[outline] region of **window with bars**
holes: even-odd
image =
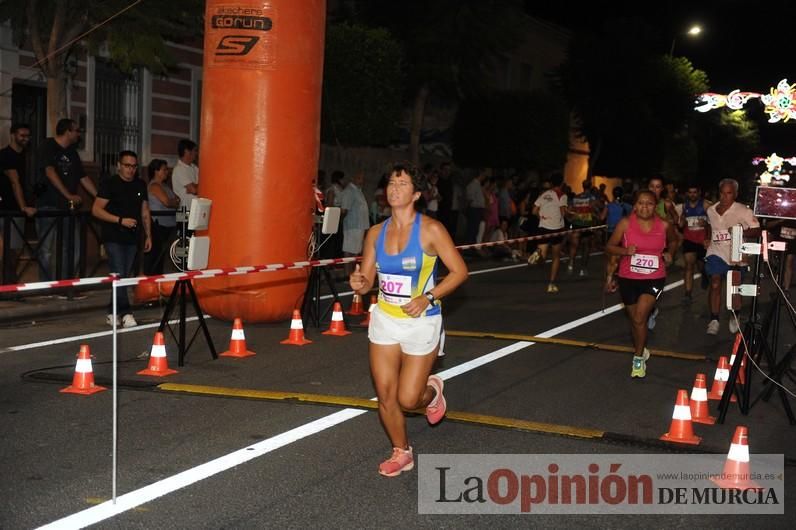
[[[94,144],[95,162],[100,166],[100,176],[106,176],[114,173],[118,154],[122,150],[131,150],[140,154],[142,142],[142,116],[143,90],[140,71],[136,69],[129,73],[122,72],[109,62],[98,58],[95,65]]]

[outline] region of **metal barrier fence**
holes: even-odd
[[[0,285],[15,284],[31,272],[32,267],[36,268],[38,281],[93,277],[108,259],[102,250],[103,243],[101,226],[102,222],[92,216],[90,211],[76,210],[39,210],[34,217],[28,217],[18,211],[0,211],[2,223],[2,264],[0,268]],[[174,217],[175,211],[151,211],[153,222],[158,218]],[[140,270],[142,255],[139,247],[131,273]],[[167,255],[170,240],[158,251]],[[35,236],[27,237],[32,233],[35,228]]]

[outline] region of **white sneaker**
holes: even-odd
[[[735,318],[731,315],[730,317],[729,324],[729,330],[731,334],[735,335],[739,330],[739,326]]]
[[[714,335],[714,336],[718,334],[720,327],[719,321],[714,319],[710,321],[707,327],[706,333],[710,335]]]
[[[541,259],[541,255],[539,251],[537,250],[532,253],[529,257],[527,261],[528,265],[535,265],[539,263]]]
[[[129,328],[137,326],[138,324],[134,318],[132,314],[125,314],[122,318],[122,327],[125,328]]]
[[[106,317],[106,324],[112,327],[113,325],[113,315],[109,313]],[[117,315],[116,323],[117,327],[122,325],[121,324],[121,320]]]

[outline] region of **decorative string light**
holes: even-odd
[[[792,166],[796,166],[796,157],[785,158],[780,156],[775,153],[773,153],[767,157],[757,157],[752,160],[752,165],[758,165],[765,162],[766,170],[759,176],[761,185],[769,185],[772,180],[776,180],[789,182],[790,176],[788,173],[783,173],[783,164],[787,163]]]
[[[737,89],[725,95],[711,92],[697,95],[695,110],[703,113],[715,109],[726,107],[733,110],[741,110],[750,99],[760,99],[765,106],[764,110],[769,116],[769,123],[786,122],[791,119],[796,119],[796,84],[792,85],[788,83],[786,79],[782,79],[775,87],[770,89],[769,94],[762,94],[754,92],[741,91]]]
[[[787,80],[783,79],[778,84],[776,88],[771,88],[769,95],[762,95],[761,100],[766,106],[764,111],[770,115],[768,122],[773,123],[781,121],[786,122],[790,119],[796,118],[796,106],[794,89],[796,84],[792,85],[788,84]]]

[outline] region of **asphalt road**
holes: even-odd
[[[258,355],[245,359],[211,358],[200,337],[177,374],[162,380],[134,375],[147,364],[137,356],[151,347],[153,329],[144,327],[119,335],[118,454],[117,506],[106,502],[112,495],[112,391],[85,397],[58,393],[72,378],[75,355],[81,342],[91,345],[96,380],[104,384],[112,377],[112,345],[102,310],[60,315],[37,323],[7,324],[0,328],[0,415],[3,419],[0,466],[0,529],[32,528],[55,522],[69,526],[95,522],[98,528],[354,528],[431,527],[435,528],[540,526],[552,528],[723,527],[791,527],[796,487],[785,481],[785,516],[682,515],[418,515],[418,468],[391,480],[378,475],[377,467],[391,449],[373,410],[299,401],[198,395],[159,388],[161,382],[368,399],[374,396],[367,360],[367,335],[361,327],[345,338],[323,336],[318,329],[305,330],[314,343],[300,348],[278,344],[287,336],[288,322],[245,326],[247,345]],[[725,317],[719,337],[707,337],[704,292],[698,291],[692,306],[681,305],[682,288],[675,287],[661,299],[661,315],[649,342],[654,349],[696,354],[697,360],[653,356],[645,380],[630,380],[630,354],[568,345],[450,335],[437,369],[445,374],[449,410],[489,417],[481,422],[447,420],[432,428],[421,415],[407,419],[411,442],[417,454],[653,454],[691,451],[726,454],[736,424],[749,426],[751,453],[783,453],[788,477],[796,460],[796,427],[789,426],[779,399],[757,403],[745,417],[732,405],[724,425],[694,427],[703,440],[698,448],[669,446],[656,441],[669,428],[676,390],[691,389],[695,372],[705,372],[711,381],[717,356],[729,354],[732,344]],[[535,335],[628,346],[630,333],[616,296],[600,296],[602,257],[593,257],[589,277],[563,276],[557,296],[544,293],[546,271],[496,262],[473,262],[474,275],[444,306],[447,330]],[[544,427],[527,430],[497,427],[493,417],[548,423],[568,430],[589,429],[612,435],[591,439],[547,433]],[[230,338],[230,324],[210,319],[209,324],[217,349],[225,350]],[[159,321],[158,308],[136,314],[143,326]],[[780,348],[794,342],[794,332],[786,321],[780,335]],[[669,283],[679,280],[677,269],[670,274]],[[173,340],[167,339],[167,348],[173,356]]]

